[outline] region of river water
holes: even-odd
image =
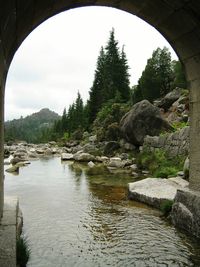
[[[114,175],[92,176],[87,176],[82,168],[75,168],[69,163],[61,163],[60,158],[51,158],[33,161],[29,167],[20,168],[20,173],[16,176],[6,173],[5,182],[5,194],[19,197],[24,219],[24,234],[27,238],[31,253],[28,267],[89,267],[120,266],[151,267],[200,266],[200,244],[182,234],[167,222],[161,218],[159,212],[139,203],[127,200],[127,189],[126,184],[134,178],[118,177]]]

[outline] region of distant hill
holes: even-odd
[[[6,121],[5,124],[5,141],[16,140],[24,140],[28,142],[36,143],[40,141],[40,137],[43,131],[51,127],[56,120],[60,119],[60,116],[56,113],[52,111],[47,108],[43,108],[38,112],[32,114],[24,118],[16,119],[10,121]]]

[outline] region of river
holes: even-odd
[[[89,176],[80,168],[75,168],[69,163],[61,163],[60,158],[55,157],[31,162],[30,166],[21,168],[19,175],[5,174],[5,195],[18,196],[24,219],[23,232],[27,239],[31,252],[30,258],[27,267],[96,267],[117,266],[153,267],[200,266],[200,244],[181,233],[160,216],[159,212],[146,206],[127,199],[127,183],[134,178],[128,177],[118,177],[114,175],[95,176]]]

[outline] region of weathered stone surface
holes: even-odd
[[[62,153],[61,156],[61,160],[73,160],[74,157],[73,154],[69,153]]]
[[[138,146],[143,144],[144,138],[147,135],[153,136],[157,135],[164,129],[171,129],[171,127],[161,116],[159,108],[156,107],[152,105],[149,101],[145,100],[142,101],[137,103],[136,103],[130,111],[121,119],[120,124],[120,129],[123,135],[123,136],[128,142]]]
[[[146,178],[146,179],[132,183],[129,183],[129,198],[138,201],[145,203],[154,207],[158,208],[167,200],[174,200],[177,190],[178,189],[183,188],[189,184],[185,180],[182,184],[181,178],[168,179],[154,178]]]
[[[82,150],[86,153],[94,154],[98,153],[99,149],[93,144],[89,144],[91,143],[84,145],[82,148]]]
[[[166,112],[168,110],[173,103],[177,100],[178,100],[181,95],[181,89],[179,88],[177,88],[167,94],[157,105],[159,108],[163,108]]]
[[[15,166],[9,167],[10,168],[6,169],[6,172],[13,173],[18,173],[19,171],[19,166],[13,165]]]
[[[120,146],[118,142],[114,141],[109,141],[111,142],[107,142],[104,148],[104,154],[107,156],[113,156],[115,151],[120,148]]]
[[[111,158],[110,157],[110,162],[108,163],[108,167],[121,168],[123,168],[125,164],[124,161],[121,160],[121,158],[115,157]]]
[[[17,227],[18,207],[18,200],[17,198],[5,197],[5,202],[4,206],[3,217],[0,224],[0,266],[5,267],[3,266],[12,267],[16,267],[16,239],[17,235],[16,231]]]
[[[94,161],[95,159],[96,158],[92,155],[88,153],[77,153],[75,154],[74,155],[74,160],[84,162]]]
[[[172,208],[172,214],[171,212],[172,221],[174,225],[196,237],[200,238],[200,193],[187,189],[180,189],[182,190],[178,190],[175,198],[175,202]]]
[[[190,127],[186,126],[180,130],[173,133],[166,134],[161,136],[148,136],[148,135],[144,138],[144,142],[143,147],[151,151],[153,151],[157,148],[162,148],[169,156],[174,157],[180,155],[188,155],[189,151],[189,131]]]
[[[88,161],[88,165],[91,169],[92,168],[95,166],[95,163],[91,161],[89,163]]]

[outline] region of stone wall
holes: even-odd
[[[178,131],[174,132],[175,133],[170,133],[159,136],[147,136],[145,137],[143,147],[147,148],[148,150],[153,151],[157,148],[163,149],[169,156],[174,157],[178,155],[188,155],[189,151],[189,126],[187,126]]]

